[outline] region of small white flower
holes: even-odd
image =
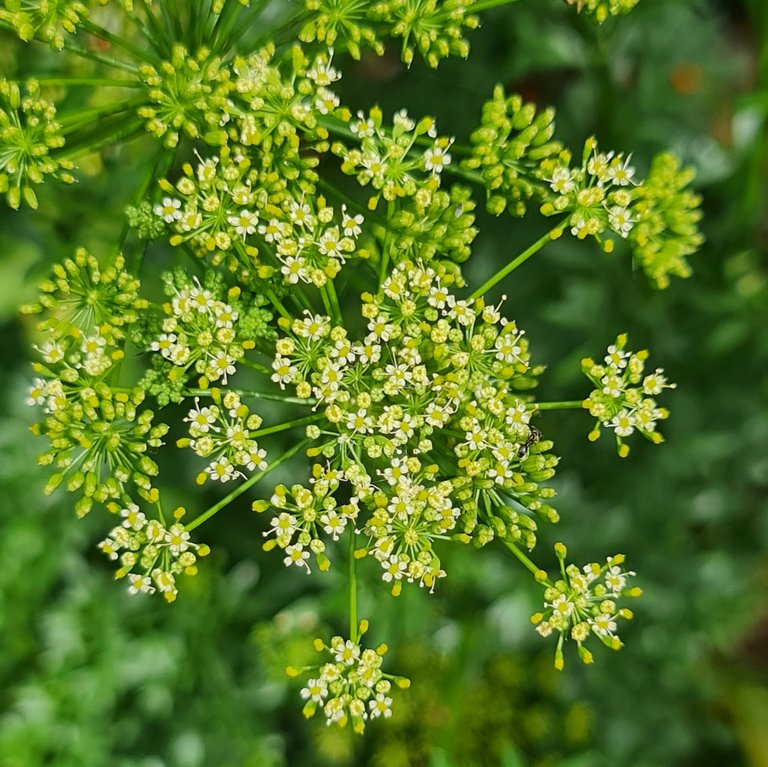
[[[182,218],[181,205],[181,201],[175,198],[165,197],[154,209],[155,214],[161,217],[167,223],[172,223]]]
[[[229,216],[227,220],[230,225],[234,227],[236,233],[244,239],[255,232],[258,222],[259,217],[257,211],[250,211],[243,209],[239,214]]]
[[[432,148],[426,150],[423,156],[425,169],[434,174],[439,174],[451,161],[451,155],[442,147],[436,143]]]
[[[610,345],[607,350],[607,353],[604,359],[605,363],[614,367],[621,369],[626,367],[630,354],[614,345]]]
[[[47,390],[47,382],[40,378],[36,378],[28,391],[29,395],[25,401],[27,405],[32,406],[45,404],[48,393]]]
[[[239,475],[239,473],[224,455],[218,459],[213,461],[206,469],[206,472],[213,480],[225,483]]]
[[[613,206],[609,211],[608,221],[611,228],[625,239],[634,226],[635,220],[631,218],[630,212],[627,208],[619,206]]]
[[[551,180],[549,178],[551,190],[560,195],[565,195],[574,190],[575,187],[570,170],[564,167],[559,167],[554,170]]]
[[[360,213],[353,216],[348,215],[346,211],[346,205],[342,205],[342,226],[344,235],[347,237],[357,238],[361,233],[361,227],[364,221],[364,218]]]
[[[129,581],[128,590],[130,594],[146,593],[151,594],[155,592],[155,588],[152,586],[152,582],[149,576],[131,573],[128,575]]]
[[[268,465],[266,458],[266,450],[255,446],[249,450],[247,454],[247,463],[245,464],[249,471],[253,471],[257,469],[262,471],[266,469]]]
[[[189,548],[189,543],[190,535],[181,524],[174,524],[166,533],[165,540],[171,553],[175,556],[178,556]]]
[[[310,569],[307,563],[310,555],[309,552],[305,550],[301,544],[294,544],[286,547],[285,551],[286,555],[283,561],[286,566],[294,565],[300,568],[304,568],[310,573]]]
[[[301,690],[301,697],[305,699],[309,699],[320,704],[328,695],[327,684],[323,679],[309,679],[306,687]]]
[[[140,511],[138,506],[134,504],[129,504],[126,508],[122,509],[120,513],[124,520],[122,524],[124,528],[136,531],[140,530],[145,526],[147,522],[145,514]]]
[[[376,718],[380,716],[387,718],[392,715],[391,705],[393,700],[382,693],[378,693],[373,700],[369,701],[370,714],[371,718]]]
[[[629,436],[633,433],[635,425],[635,421],[632,415],[627,410],[623,409],[607,424],[610,428],[613,428],[616,434],[621,437],[625,437]]]

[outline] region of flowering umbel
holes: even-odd
[[[26,313],[41,315],[29,403],[42,413],[33,430],[50,441],[39,462],[54,468],[45,490],[74,492],[76,514],[101,513],[111,519],[98,546],[132,594],[159,594],[173,602],[209,551],[196,530],[224,510],[237,508],[247,492],[257,517],[240,521],[245,541],[259,542],[288,577],[336,569],[348,592],[349,632],[315,644],[324,662],[289,673],[305,675],[304,713],[361,732],[370,720],[390,717],[396,690],[409,682],[385,671],[386,645],[362,646],[368,622],[358,620],[358,563],[365,559],[385,592],[397,597],[406,588],[436,593],[452,572],[445,551],[453,545],[507,549],[544,588],[544,610],[533,617],[539,634],[559,633],[555,664],[562,668],[564,641],[575,641],[582,660],[591,661],[588,638],[618,649],[617,620],[632,617],[620,600],[638,594],[619,555],[581,567],[565,563],[565,546],[555,547],[562,576],[552,581],[532,559],[542,525],[558,523],[552,483],[560,459],[541,411],[584,407],[598,421],[589,439],[612,430],[622,457],[634,431],[659,444],[658,422],[669,414],[655,402],[669,385],[661,370],[645,372],[646,352],[630,353],[621,335],[600,364],[586,359],[581,367],[595,388],[583,403],[542,402],[535,391],[544,372],[520,322],[526,307],[490,298],[490,291],[521,264],[564,234],[597,239],[607,252],[624,241],[656,287],[689,274],[688,258],[699,244],[697,195],[688,189],[693,174],[669,153],[654,159],[644,180],[627,154],[601,150],[591,137],[577,160],[556,138],[554,109],[542,110],[497,86],[469,137],[442,134],[434,117],[344,106],[338,84],[347,61],[394,39],[406,66],[418,55],[430,66],[468,53],[467,35],[479,24],[473,0],[307,0],[302,10],[249,2],[124,2],[96,14],[91,3],[6,2],[0,18],[24,39],[38,39],[88,61],[88,76],[57,77],[64,93],[57,112],[38,81],[0,81],[0,190],[13,208],[38,205],[34,187],[51,178],[71,183],[74,156],[136,137],[157,147],[131,203],[117,248],[93,254],[81,249],[55,267]],[[489,213],[522,216],[529,208],[554,219],[554,227],[472,291],[458,266],[472,254],[478,194]],[[217,496],[207,508],[191,483],[183,506],[170,513],[164,499],[184,493],[184,471],[173,474],[170,454],[194,467],[191,476]],[[632,1],[575,3],[598,20],[631,9]],[[96,89],[86,111],[76,107],[67,86]],[[290,467],[282,482],[267,481],[281,466]],[[277,45],[288,29],[296,33],[291,45]],[[101,88],[118,88],[120,98],[104,98]]]
[[[337,724],[345,728],[350,722],[355,733],[363,733],[367,721],[391,716],[393,700],[390,696],[396,688],[407,688],[411,684],[407,678],[389,675],[382,670],[383,658],[388,649],[384,643],[373,649],[360,646],[360,639],[368,628],[368,621],[362,620],[356,633],[356,639],[345,639],[341,636],[334,636],[327,646],[321,639],[315,640],[315,649],[329,656],[329,660],[320,666],[301,669],[289,667],[288,672],[291,676],[312,673],[300,695],[306,702],[302,711],[308,719],[320,711],[325,715],[327,724]]]

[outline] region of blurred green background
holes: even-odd
[[[509,313],[527,330],[536,359],[547,364],[542,399],[578,399],[588,392],[577,361],[599,353],[619,331],[629,331],[633,348],[645,347],[680,387],[668,397],[672,413],[662,448],[638,444],[623,462],[610,444],[586,445],[589,418],[578,412],[542,417],[544,433],[554,432],[561,461],[557,483],[562,524],[540,536],[542,557],[555,540],[565,540],[577,562],[623,550],[645,591],[620,653],[601,653],[588,669],[573,656],[562,674],[552,669],[552,646],[534,633],[527,621],[539,595],[500,550],[448,552],[448,578],[433,598],[408,590],[396,601],[372,581],[361,593],[361,609],[372,621],[373,640],[390,642],[393,668],[413,678],[411,690],[399,696],[392,720],[371,724],[364,740],[301,718],[297,684],[284,677],[283,667],[308,655],[321,619],[343,626],[344,612],[332,576],[318,582],[275,566],[275,557],[261,553],[259,526],[245,509],[233,509],[210,530],[214,555],[174,605],[129,596],[113,582],[112,567],[95,548],[106,528],[97,514],[78,523],[64,494],[43,497],[44,471],[33,460],[42,447],[27,431],[34,416],[24,404],[34,326],[16,312],[52,263],[82,244],[97,253],[116,241],[141,146],[130,146],[87,161],[77,189],[42,188],[40,212],[0,210],[0,611],[0,767],[255,767],[349,765],[395,767],[766,767],[768,760],[768,7],[763,0],[643,0],[632,14],[596,28],[557,0],[524,0],[485,14],[468,62],[448,61],[436,73],[416,64],[406,72],[393,54],[344,67],[343,98],[355,109],[369,106],[372,96],[386,109],[435,114],[441,133],[466,137],[496,81],[558,111],[558,136],[574,147],[594,133],[603,147],[629,152],[642,170],[656,151],[670,147],[698,168],[697,187],[704,197],[706,245],[692,260],[694,277],[655,292],[623,253],[601,254],[593,245],[562,240],[504,281]],[[466,272],[473,282],[490,274],[544,231],[540,216],[521,221],[479,215],[480,234]],[[9,78],[50,54],[4,37],[0,39],[0,73]]]

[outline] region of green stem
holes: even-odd
[[[350,522],[349,527],[348,564],[349,613],[350,635],[350,639],[356,644],[359,638],[358,634],[359,624],[358,619],[356,561],[355,554],[355,533],[354,524]]]
[[[66,42],[63,48],[81,57],[93,60],[113,68],[119,69],[130,73],[134,75],[138,74],[138,68],[125,62],[120,61],[111,57],[92,51],[82,48],[71,43]]]
[[[67,133],[77,129],[83,125],[87,125],[92,123],[94,119],[102,120],[107,117],[124,112],[128,112],[133,114],[135,108],[141,106],[146,103],[146,99],[141,97],[134,97],[118,103],[114,103],[106,104],[96,107],[69,112],[61,118],[60,123]]]
[[[134,204],[137,205],[146,197],[152,183],[164,177],[167,172],[173,163],[176,155],[176,149],[167,149],[161,145],[155,160],[149,168],[149,172],[145,176],[134,198]],[[136,273],[141,272],[148,243],[147,242],[138,257],[136,265]],[[127,237],[128,232],[126,231],[123,237]]]
[[[87,19],[81,22],[82,28],[91,34],[107,42],[116,47],[121,48],[133,56],[139,61],[143,63],[150,62],[156,65],[160,65],[160,60],[147,50],[141,50],[135,47],[119,36],[115,35],[107,30]]]
[[[323,288],[327,296],[330,306],[332,315],[335,321],[339,325],[344,325],[338,298],[333,281],[329,280]]]
[[[318,181],[318,186],[329,194],[334,196],[346,204],[351,209],[363,215],[365,223],[373,223],[378,225],[385,229],[389,227],[388,221],[383,217],[378,215],[325,180],[321,178]]]
[[[559,401],[555,402],[535,403],[536,410],[543,411],[565,409],[579,409],[583,408],[583,400],[577,401]]]
[[[389,244],[391,239],[392,229],[387,226],[382,243],[382,253],[379,271],[379,288],[381,288],[387,276],[387,270],[389,263]],[[387,220],[391,221],[394,216],[395,210],[395,201],[389,201],[387,211]]]
[[[132,80],[111,78],[92,78],[70,77],[47,77],[43,76],[34,78],[42,86],[65,86],[69,87],[78,86],[92,86],[132,88],[143,87],[142,83]]]
[[[330,317],[336,320],[335,316],[334,316],[330,302],[326,288],[323,286],[319,288],[320,294],[326,314]]]
[[[94,143],[80,142],[77,144],[68,144],[61,153],[56,155],[59,158],[74,159],[82,155],[93,152],[107,145],[117,141],[131,139],[140,133],[143,123],[141,119],[129,121],[119,126],[116,129],[101,136]]]
[[[497,7],[511,4],[518,1],[516,0],[480,0],[471,6],[467,9],[473,14]]]
[[[148,27],[142,23],[147,37],[151,41],[157,53],[161,53],[170,54],[172,47],[172,40],[166,33],[159,19],[152,11],[150,6],[146,0],[138,0],[142,7],[148,24]],[[135,16],[137,20],[140,18]]]
[[[290,321],[293,319],[292,315],[287,311],[281,301],[277,297],[272,290],[265,290],[265,294],[274,306],[282,316]]]
[[[486,183],[481,174],[463,169],[457,164],[452,163],[444,167],[444,172],[474,184],[485,187]]]
[[[527,249],[489,279],[475,291],[472,294],[469,299],[475,299],[483,295],[509,274],[521,265],[551,241],[560,237],[567,223],[563,221],[544,235]]]
[[[535,577],[542,572],[522,550],[516,545],[510,541],[504,540],[503,543],[517,558]]]
[[[230,389],[241,397],[246,397],[268,401],[274,401],[289,404],[294,404],[307,407],[312,407],[317,404],[317,400],[310,398],[304,399],[296,397],[287,396],[276,393],[250,390],[242,390]],[[211,390],[205,389],[190,389],[185,391],[184,396],[193,397],[200,397],[211,396]]]
[[[248,433],[252,437],[258,437],[280,432],[302,425],[309,424],[324,418],[324,414],[313,414],[315,415],[306,416],[302,418],[269,427]]]
[[[262,478],[292,457],[309,443],[309,440],[304,440],[293,447],[272,463],[265,469],[255,474],[220,501],[212,506],[193,520],[192,522],[185,526],[189,532],[202,524],[221,510],[242,494]]]
[[[256,370],[266,375],[271,375],[273,370],[259,363],[250,360],[243,356],[239,361],[239,363]]]

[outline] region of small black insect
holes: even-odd
[[[517,455],[519,459],[524,459],[528,454],[531,447],[540,440],[542,433],[534,426],[529,426],[529,434],[526,440],[518,449]]]

